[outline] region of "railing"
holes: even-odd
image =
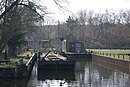
[[[27,70],[28,75],[30,75],[34,65],[37,59],[37,54],[35,52],[26,64]]]
[[[26,62],[26,66],[28,66],[36,54],[34,53],[27,63]]]

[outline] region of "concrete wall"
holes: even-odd
[[[65,56],[66,56],[70,59],[75,59],[77,58],[82,59],[80,58],[92,59],[92,54],[80,54],[75,53],[71,54],[65,54]]]
[[[98,64],[99,65],[111,68],[114,68],[119,70],[128,74],[130,74],[130,61],[128,60],[117,59],[113,58],[107,57],[102,56],[92,55],[92,60],[94,64]]]

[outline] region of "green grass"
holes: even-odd
[[[15,62],[17,62],[19,65],[19,58],[25,58],[23,60],[25,65],[27,63],[29,59],[26,59],[27,54],[29,54],[29,57],[33,56],[32,55],[31,51],[26,51],[28,52],[21,53],[19,56],[18,54],[16,58],[11,58],[9,63],[6,64],[6,63],[1,62],[0,67],[1,68],[5,68],[14,67],[15,66]]]
[[[5,68],[14,67],[15,66],[15,62],[17,62],[19,65],[19,59],[17,58],[11,58],[9,63],[6,64],[6,63],[1,62],[0,67],[1,68]],[[23,59],[25,65],[27,63],[29,59],[24,59],[26,58]]]
[[[13,65],[11,64],[1,63],[0,66],[0,68],[6,68],[13,67]]]
[[[107,56],[107,57],[116,58],[120,59],[129,60],[129,58],[128,54],[130,54],[130,50],[118,49],[90,49],[90,53],[92,51],[94,55]],[[87,52],[89,52],[89,49],[86,49]]]
[[[16,56],[18,57],[21,58],[19,57],[25,58],[27,55],[28,54],[30,58],[32,56],[32,52],[31,51],[27,51],[27,52],[22,53]]]

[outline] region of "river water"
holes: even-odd
[[[74,72],[73,70],[63,70],[59,71],[51,70],[45,71],[41,70],[37,70],[37,65],[36,63],[33,69],[32,74],[29,80],[23,79],[11,80],[13,79],[1,79],[0,82],[0,87],[130,87],[130,75],[120,71],[116,69],[109,68],[97,65],[98,64],[94,63],[90,60],[77,60],[76,63]]]

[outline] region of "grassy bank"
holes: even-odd
[[[123,59],[126,60],[130,60],[130,56],[129,58],[130,54],[130,50],[120,49],[86,49],[87,52],[91,51],[90,52],[95,55],[105,56],[113,58]]]
[[[32,52],[31,51],[28,51],[24,52],[16,56],[19,58],[21,57],[24,58],[28,55],[30,58],[32,56]]]
[[[20,64],[19,61],[20,58],[23,58],[23,63],[26,64],[27,63],[29,59],[25,58],[27,57],[27,54],[30,58],[32,56],[32,52],[30,51],[26,51],[28,52],[24,52],[18,55],[16,56],[18,57],[13,58],[15,57],[9,59],[11,60],[9,60],[10,62],[5,63],[7,62],[1,62],[0,67],[1,68],[5,68],[14,67],[17,61],[18,64]],[[4,59],[4,58],[3,57],[3,59]]]

